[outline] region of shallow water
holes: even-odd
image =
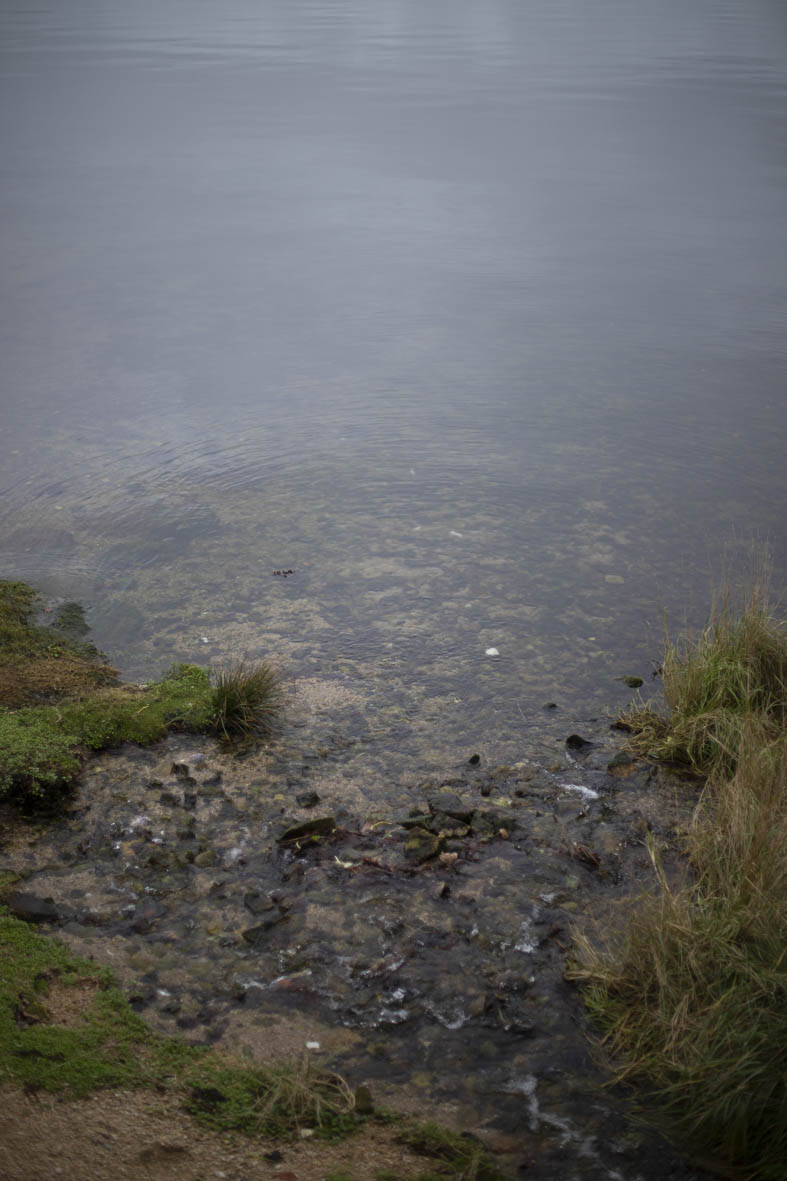
[[[493,764],[560,765],[568,732],[603,733],[608,713],[631,699],[621,675],[650,676],[664,628],[703,620],[710,572],[728,542],[739,559],[754,538],[771,545],[778,591],[787,569],[784,369],[787,27],[780,8],[762,0],[662,4],[526,0],[280,2],[165,0],[151,9],[113,3],[34,4],[27,0],[0,10],[0,166],[6,211],[0,231],[3,300],[0,549],[4,575],[29,579],[52,599],[83,599],[95,639],[127,677],[151,678],[179,658],[218,664],[230,654],[278,659],[298,700],[319,682],[322,736],[295,759],[324,747],[347,762],[348,814],[363,822],[431,777],[450,777],[473,751]],[[524,1063],[510,1101],[533,1114],[535,1065]],[[500,889],[517,872],[495,860]],[[565,1094],[555,1120],[570,1118]]]

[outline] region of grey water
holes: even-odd
[[[54,4],[19,0],[0,9],[2,384],[0,543],[4,573],[89,604],[95,634],[127,674],[152,675],[172,658],[279,650],[294,670],[361,667],[455,688],[490,666],[484,652],[495,646],[508,698],[578,693],[598,707],[619,694],[614,677],[658,654],[662,614],[697,622],[706,605],[708,573],[723,545],[766,541],[781,578],[787,554],[783,524],[787,253],[787,16],[782,5],[756,0],[644,3],[519,0],[320,0]],[[271,575],[279,567],[296,570],[285,587]]]

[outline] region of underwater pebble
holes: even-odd
[[[499,652],[497,648],[493,647],[485,649],[485,654],[488,656],[498,656]]]

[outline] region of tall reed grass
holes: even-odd
[[[669,716],[651,710],[632,737],[651,756],[684,763],[707,777],[687,839],[686,881],[680,886],[667,881],[655,843],[650,843],[657,890],[634,905],[627,928],[610,941],[579,933],[569,976],[583,984],[587,1004],[615,1065],[615,1079],[639,1084],[650,1103],[649,1112],[691,1153],[718,1162],[733,1175],[757,1181],[784,1181],[787,1176],[787,726],[784,721],[787,644],[784,625],[772,617],[761,586],[747,595],[740,615],[733,615],[726,595],[716,605],[709,625],[697,639],[668,646],[663,668]]]
[[[668,634],[662,668],[662,682],[668,715],[640,702],[620,718],[633,731],[629,745],[636,753],[664,761],[683,764],[699,774],[734,773],[743,732],[750,717],[757,716],[765,742],[778,740],[787,722],[787,629],[770,608],[767,572],[761,573],[744,592],[737,610],[728,586],[716,598],[706,627],[697,635],[672,641]]]

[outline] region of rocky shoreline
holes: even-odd
[[[649,831],[669,849],[691,809],[691,795],[663,782],[663,774],[617,753],[618,739],[604,722],[583,730],[582,745],[570,741],[550,766],[528,760],[490,767],[488,753],[468,752],[442,776],[382,788],[353,729],[348,685],[328,680],[295,689],[281,741],[238,759],[208,739],[173,735],[151,749],[126,747],[91,760],[78,790],[61,819],[32,830],[4,817],[0,863],[15,913],[45,924],[73,949],[112,965],[134,1006],[156,1027],[249,1056],[308,1050],[386,1104],[424,1113],[480,1135],[512,1177],[553,1178],[557,1171],[589,1181],[613,1176],[652,1181],[668,1176],[693,1181],[704,1176],[631,1121],[624,1096],[605,1090],[606,1075],[591,1053],[581,999],[563,977],[574,924],[622,922],[621,902],[652,880],[644,836]]]

